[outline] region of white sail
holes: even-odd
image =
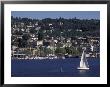
[[[89,66],[86,58],[85,49],[84,49],[82,54],[80,63],[80,67],[77,68],[79,69],[89,69]]]

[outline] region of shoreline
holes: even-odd
[[[62,60],[67,59],[80,59],[80,57],[67,58],[48,58],[43,57],[39,58],[27,58],[29,59],[25,58],[11,58],[11,60],[55,60],[64,59]],[[87,57],[87,59],[99,59],[101,58],[91,57]]]

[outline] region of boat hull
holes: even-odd
[[[89,68],[87,67],[79,67],[76,69],[83,70],[89,70]]]

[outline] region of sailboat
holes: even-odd
[[[61,72],[63,72],[63,68],[61,66],[60,71]]]
[[[78,69],[87,70],[89,70],[89,66],[86,58],[86,52],[85,54],[86,48],[84,48],[81,58],[80,63],[80,67],[76,68]]]

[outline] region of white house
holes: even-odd
[[[43,45],[43,41],[41,40],[39,41],[37,41],[37,45]]]

